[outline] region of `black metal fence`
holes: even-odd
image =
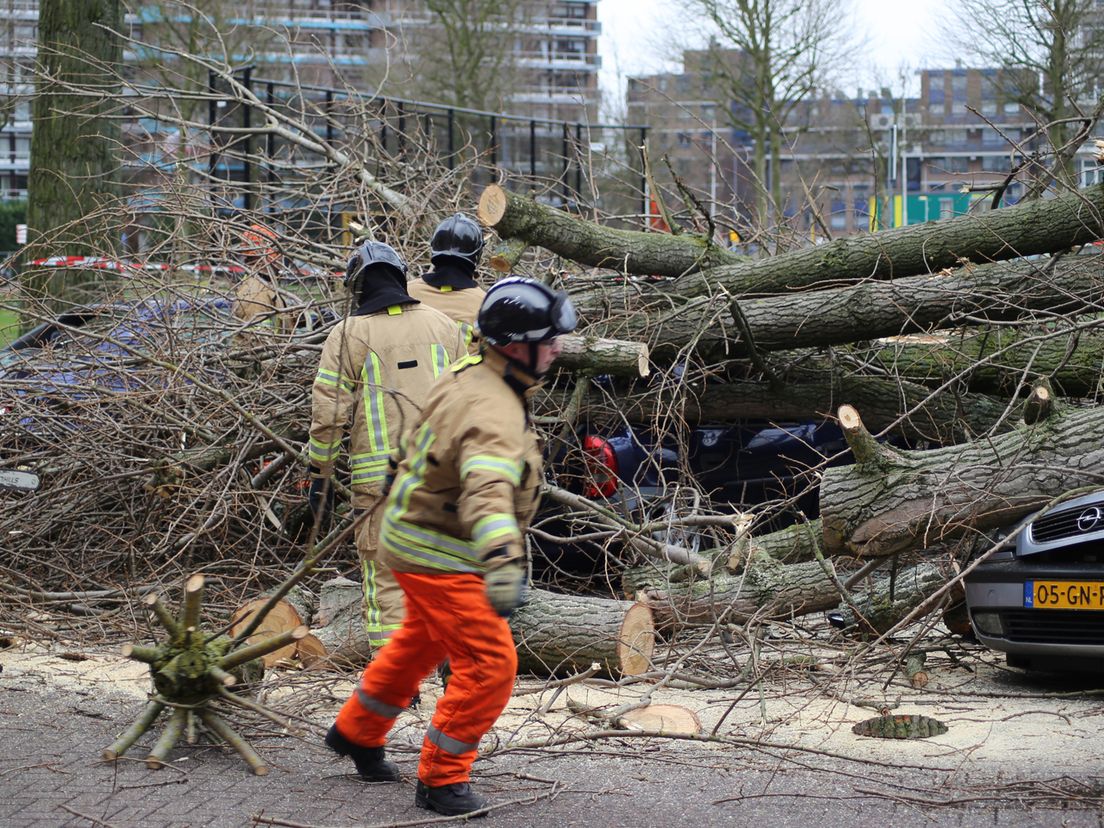
[[[377,176],[386,181],[389,167],[419,153],[449,170],[464,166],[473,189],[502,178],[511,188],[529,191],[548,204],[574,210],[597,207],[612,213],[633,215],[646,213],[645,182],[641,153],[648,127],[572,122],[479,111],[418,101],[361,95],[346,90],[298,85],[283,81],[254,77],[251,69],[243,69],[238,79],[263,105],[294,113],[331,146],[353,147],[371,141]],[[259,139],[247,129],[258,124],[258,114],[212,75],[209,80],[208,126],[225,128],[244,127],[240,134],[212,129],[206,171],[213,181],[223,180],[228,186],[226,208],[267,209],[293,201],[294,185],[302,183],[327,160],[268,131]]]

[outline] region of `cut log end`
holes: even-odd
[[[694,711],[679,705],[667,704],[650,704],[645,707],[628,711],[618,718],[617,726],[632,730],[637,729],[645,731],[672,734],[699,735],[702,729],[700,720]]]
[[[1028,425],[1034,425],[1044,421],[1052,414],[1054,407],[1053,399],[1050,389],[1045,385],[1037,385],[1032,391],[1023,406],[1023,420]]]
[[[838,411],[838,417],[842,428],[847,431],[865,430],[861,419],[858,412],[853,406],[847,405],[842,405]]]
[[[891,455],[890,451],[877,442],[864,425],[858,412],[853,406],[843,405],[838,410],[838,418],[846,440],[858,466],[880,465],[882,461],[887,460]]]
[[[644,603],[636,602],[625,614],[619,637],[617,650],[622,674],[626,676],[640,675],[650,669],[655,643],[655,627],[651,608]]]
[[[504,216],[507,206],[507,198],[506,191],[500,186],[496,184],[490,184],[483,191],[480,197],[477,208],[477,217],[485,226],[494,227]]]
[[[285,600],[279,600],[266,615],[252,635],[248,638],[247,643],[252,644],[289,631],[295,630],[303,625],[302,617],[292,604]],[[231,620],[230,635],[235,636],[241,631],[245,630],[259,612],[269,601],[265,598],[258,598],[248,602],[235,611]],[[293,658],[296,646],[293,642],[263,656],[262,661],[265,667],[269,668],[283,659]]]
[[[197,573],[190,576],[187,580],[185,586],[185,593],[190,594],[202,591],[205,583],[205,576]]]

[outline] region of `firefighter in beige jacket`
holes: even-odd
[[[469,353],[478,353],[478,343],[474,329],[476,318],[486,293],[475,281],[474,276],[485,243],[478,223],[464,214],[457,213],[438,224],[430,241],[432,270],[409,283],[408,288],[411,296],[444,313],[460,325],[468,344]]]
[[[575,315],[567,296],[531,279],[507,278],[490,288],[477,319],[483,342],[480,354],[459,359],[434,385],[422,413],[400,446],[380,539],[385,558],[405,594],[407,611],[401,629],[365,670],[359,686],[341,710],[325,741],[333,750],[352,759],[361,777],[371,781],[398,781],[398,768],[384,757],[386,735],[428,671],[446,657],[453,672],[423,740],[414,804],[447,815],[467,814],[485,807],[483,799],[468,784],[480,739],[495,722],[511,695],[518,658],[506,617],[524,602],[526,591],[523,534],[537,507],[542,460],[526,397],[560,352],[556,337],[575,329]]]
[[[278,237],[272,229],[260,224],[254,224],[242,234],[242,241],[239,253],[247,272],[235,290],[231,311],[234,317],[254,329],[278,333],[290,333],[295,325],[291,317],[286,311],[286,303],[278,287],[278,269],[280,255],[277,249]],[[242,341],[249,345],[258,341],[244,337]]]
[[[377,552],[382,513],[379,507],[389,458],[404,430],[414,422],[434,380],[465,350],[461,334],[450,318],[410,297],[406,292],[405,263],[389,245],[369,240],[361,244],[348,263],[345,280],[359,307],[331,331],[324,345],[312,391],[312,420],[310,429],[311,505],[318,521],[332,504],[329,481],[341,450],[344,433],[349,432],[349,468],[354,510],[361,514],[355,540],[363,571],[366,631],[372,646],[384,646],[401,624],[403,613],[402,593],[389,569],[379,563]]]

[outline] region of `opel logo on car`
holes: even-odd
[[[1078,517],[1077,522],[1078,530],[1083,533],[1089,532],[1098,526],[1104,516],[1100,508],[1092,507],[1082,512]]]

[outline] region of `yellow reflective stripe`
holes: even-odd
[[[482,470],[503,476],[515,486],[520,485],[522,470],[521,463],[509,460],[509,459],[491,455],[474,455],[463,463],[460,470],[460,477],[462,481],[472,472]]]
[[[332,443],[328,444],[311,437],[309,444],[309,456],[311,460],[319,460],[323,462],[328,462],[339,454],[341,443],[340,439]]]
[[[364,386],[363,391],[365,414],[370,447],[377,453],[388,453],[390,449],[384,404],[385,398],[382,386],[382,370],[378,356],[371,351],[364,362],[363,371]]]
[[[457,372],[468,366],[479,364],[483,359],[481,355],[477,354],[472,354],[461,358],[455,362],[450,367],[451,372]]]
[[[387,313],[392,316],[399,315],[403,314],[403,310],[401,305],[394,305],[387,308]]]
[[[443,370],[447,367],[449,362],[447,353],[444,347],[439,344],[431,344],[431,358],[433,369],[433,374],[435,378],[439,377]]]
[[[316,375],[314,382],[317,384],[327,385],[336,387],[339,383],[340,376],[338,373],[322,369],[319,369]]]
[[[469,348],[472,342],[474,334],[474,330],[473,326],[465,322],[460,322],[459,324],[463,338],[465,348]]]
[[[442,286],[439,286],[438,289],[441,292],[450,292],[454,289],[450,286],[446,285]]]
[[[401,628],[402,624],[383,624],[382,619],[383,615],[381,606],[378,599],[378,591],[376,586],[377,568],[375,561],[363,561],[363,585],[365,601],[364,628],[368,639],[375,646],[381,646],[389,641],[395,631]]]
[[[484,568],[470,544],[453,537],[419,528],[396,518],[392,509],[384,517],[379,541],[389,552],[419,565],[446,571],[480,573]]]
[[[512,514],[498,513],[479,519],[473,528],[473,541],[478,548],[487,549],[498,545],[498,541],[504,539],[514,539],[520,536],[520,532],[516,519]]]

